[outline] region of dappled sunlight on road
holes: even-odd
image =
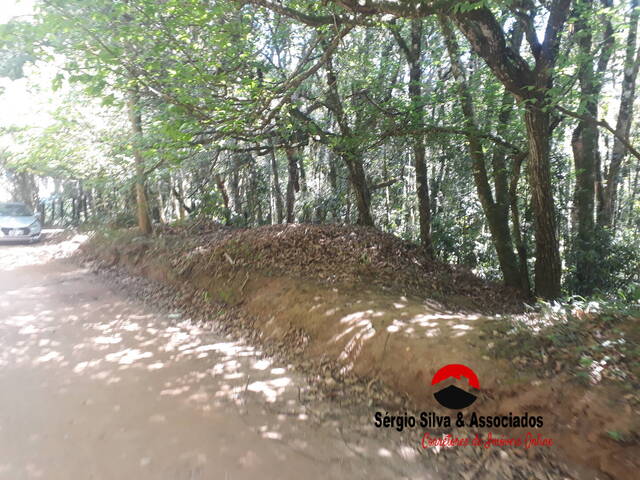
[[[73,285],[73,294],[64,297],[67,301],[56,310],[42,308],[49,298],[44,287],[27,287],[5,290],[0,306],[5,311],[10,311],[13,297],[27,303],[38,313],[34,314],[12,313],[3,317],[2,332],[17,339],[10,349],[0,352],[0,365],[28,363],[41,366],[48,363],[51,368],[69,367],[75,374],[113,383],[118,381],[122,371],[129,369],[139,369],[149,372],[156,372],[175,365],[200,360],[200,370],[166,381],[160,395],[184,396],[188,401],[199,403],[211,399],[213,403],[222,399],[234,401],[241,393],[252,392],[261,396],[267,401],[274,403],[292,381],[286,376],[287,368],[269,368],[272,361],[260,357],[261,352],[238,341],[221,341],[208,330],[187,320],[175,319],[180,315],[142,314],[127,302],[94,303],[100,298],[92,298],[93,302],[86,301],[84,272],[78,271],[76,277],[68,277],[63,281]],[[81,340],[73,344],[70,352],[61,352],[59,338],[73,328],[75,337],[82,333]],[[208,392],[192,393],[201,385],[206,385]]]
[[[30,245],[26,249],[24,243],[6,244],[0,244],[0,270],[7,272],[26,266],[42,264],[53,259],[58,259],[67,257],[78,249],[81,244],[88,239],[87,235],[83,235],[77,234],[64,241],[52,243],[46,242],[47,237],[62,233],[64,231],[57,229],[43,229],[43,240],[39,243]]]

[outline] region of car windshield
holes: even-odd
[[[0,216],[32,216],[31,212],[26,205],[20,204],[0,204]]]

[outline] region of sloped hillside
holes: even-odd
[[[403,408],[403,403],[422,410],[439,410],[431,391],[431,378],[442,365],[460,363],[471,366],[481,380],[482,390],[473,409],[483,414],[524,411],[546,417],[544,433],[553,436],[567,457],[622,479],[636,468],[638,445],[632,433],[640,424],[623,392],[614,385],[589,387],[575,383],[572,373],[564,368],[547,371],[559,361],[520,368],[514,357],[540,356],[537,350],[530,352],[512,342],[505,314],[522,311],[524,301],[505,287],[481,280],[465,270],[426,259],[416,247],[374,229],[346,226],[291,225],[245,229],[232,229],[213,224],[196,223],[188,226],[164,228],[151,237],[140,237],[135,231],[107,232],[96,235],[83,249],[98,267],[118,265],[132,273],[154,279],[179,291],[187,304],[197,303],[201,308],[231,313],[223,319],[234,329],[234,318],[247,317],[260,342],[280,344],[293,363],[320,364],[328,361],[335,365],[329,381],[339,383],[349,376],[383,384],[396,394],[397,403],[391,409]],[[632,441],[623,445],[608,433],[619,432]],[[510,356],[496,351],[496,345],[507,345],[514,352]],[[595,453],[591,445],[597,441],[600,449]]]
[[[185,272],[205,262],[212,276],[223,276],[231,274],[239,268],[275,276],[297,277],[326,284],[336,284],[376,286],[383,290],[407,294],[439,301],[448,306],[490,313],[520,311],[523,300],[516,292],[500,285],[482,280],[465,269],[426,258],[415,245],[373,228],[335,225],[281,225],[247,229],[230,229],[214,223],[181,228],[166,227],[163,233],[166,237],[177,236],[188,240],[180,249],[186,254],[172,260],[173,266]]]

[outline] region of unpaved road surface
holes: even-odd
[[[284,365],[277,365],[247,345],[218,336],[181,318],[179,313],[155,311],[104,283],[100,278],[63,257],[77,247],[78,240],[36,245],[0,246],[0,479],[76,480],[81,479],[315,479],[432,479],[440,476],[426,469],[424,460],[411,445],[396,445],[375,430],[366,436],[349,430],[350,419],[336,411],[332,421],[314,422],[309,411],[300,403],[298,391],[305,381]],[[329,402],[321,407],[330,412],[339,408]]]

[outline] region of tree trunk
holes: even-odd
[[[551,132],[546,96],[553,85],[553,72],[558,56],[563,28],[570,13],[571,0],[555,0],[550,3],[544,37],[541,43],[535,37],[529,40],[536,66],[532,69],[527,60],[515,49],[507,44],[502,28],[491,10],[486,6],[454,12],[452,17],[469,42],[473,50],[482,58],[508,91],[521,101],[525,101],[525,120],[529,150],[529,178],[535,222],[536,253],[535,276],[535,288],[538,295],[547,298],[554,298],[560,296],[561,264],[557,236],[549,157]]]
[[[46,205],[44,201],[41,201],[38,206],[38,210],[40,214],[40,221],[42,226],[46,226],[45,225],[47,221],[46,212]]]
[[[223,203],[225,223],[229,225],[231,220],[230,215],[229,197],[225,185],[225,181],[221,175],[217,174],[214,178],[215,183],[222,197]]]
[[[263,223],[262,216],[262,212],[260,194],[261,194],[260,183],[258,179],[256,162],[252,160],[249,168],[247,181],[249,188],[246,189],[246,199],[248,215],[248,221],[250,225],[260,225]]]
[[[88,193],[84,188],[82,182],[80,182],[80,194],[82,211],[84,219],[84,223],[88,221]]]
[[[60,224],[62,226],[64,226],[64,217],[65,213],[64,202],[64,197],[62,194],[59,200]]]
[[[527,292],[531,291],[528,266],[528,257],[526,245],[522,233],[521,228],[520,213],[518,203],[518,196],[517,192],[519,180],[521,175],[521,166],[526,157],[526,153],[518,155],[514,157],[510,184],[509,187],[509,197],[512,220],[512,227],[513,237],[520,265],[521,279],[521,284],[525,286]]]
[[[57,220],[56,207],[57,200],[61,195],[61,183],[59,179],[54,178],[53,183],[54,181],[54,194],[51,201],[51,227],[56,226],[57,222],[62,225],[62,216],[60,216],[60,223]]]
[[[309,202],[309,196],[306,171],[304,163],[304,155],[298,154],[299,181],[300,185],[301,197],[303,203],[302,208],[301,223],[309,223],[312,219],[313,212],[311,202]]]
[[[595,177],[596,160],[598,145],[598,134],[597,129],[592,123],[581,121],[574,131],[572,137],[572,147],[576,180],[575,182],[574,201],[576,229],[573,239],[573,248],[576,259],[575,263],[578,293],[587,295],[591,293],[594,279],[596,257],[592,251],[594,247],[593,243],[594,237]],[[597,107],[593,113],[593,109],[586,110],[596,118]]]
[[[138,226],[143,234],[152,234],[152,227],[148,209],[148,203],[145,188],[144,160],[138,144],[142,136],[142,120],[139,102],[140,102],[139,94],[137,87],[133,87],[128,90],[127,107],[132,136],[133,148],[133,154],[135,165],[135,185]]]
[[[234,216],[238,216],[242,214],[242,204],[240,192],[240,176],[239,172],[240,168],[240,161],[237,157],[233,157],[231,161],[232,165],[231,173],[229,182],[230,192],[231,206],[231,210]]]
[[[460,60],[458,46],[454,33],[447,20],[441,17],[441,24],[452,67],[452,71],[458,83],[459,91],[459,102],[463,113],[469,154],[472,161],[474,183],[487,221],[500,266],[504,281],[506,285],[526,291],[517,258],[514,252],[509,225],[508,203],[504,202],[506,193],[506,183],[503,179],[498,183],[502,204],[497,204],[494,200],[488,177],[485,158],[475,119],[475,114],[471,92],[467,83],[466,73]],[[493,172],[497,175],[504,175],[504,172]]]
[[[628,139],[633,117],[633,112],[635,96],[636,81],[640,65],[640,49],[636,52],[637,33],[640,10],[638,6],[638,0],[631,0],[631,11],[628,36],[626,42],[626,50],[623,79],[621,87],[621,94],[616,127],[616,133],[624,138]],[[625,147],[618,137],[615,137],[611,155],[611,162],[606,177],[606,184],[603,194],[603,202],[598,217],[598,224],[604,227],[611,228],[613,224],[614,215],[620,177],[621,166],[627,152]]]
[[[416,177],[416,192],[418,203],[418,216],[420,235],[420,242],[424,251],[428,256],[433,257],[433,249],[431,235],[431,212],[428,177],[424,139],[422,135],[416,135],[413,139],[414,166]],[[409,74],[409,94],[411,102],[413,122],[418,129],[424,122],[424,110],[421,87],[422,77],[421,61],[423,36],[421,19],[412,19],[411,24],[411,45],[407,47],[408,59],[410,65]]]
[[[288,147],[285,150],[288,163],[288,177],[286,197],[286,223],[294,223],[295,193],[300,191],[298,164],[298,153],[294,148]]]
[[[51,227],[55,227],[56,221],[55,202],[55,196],[51,201],[51,213],[49,222],[50,222],[49,226]]]
[[[549,155],[550,149],[550,123],[549,114],[537,106],[543,105],[543,98],[539,97],[535,103],[527,103],[524,117],[526,126],[529,149],[528,175],[531,191],[534,216],[536,252],[535,269],[535,294],[543,298],[555,298],[559,296],[561,291],[561,263],[556,229],[555,208],[551,185]]]
[[[188,211],[185,207],[183,199],[184,195],[184,191],[183,178],[181,173],[178,173],[178,176],[176,184],[176,189],[174,189],[174,196],[178,202],[179,208],[178,214],[180,219],[183,220],[186,216],[187,211]]]
[[[355,202],[358,213],[357,224],[369,226],[373,226],[374,222],[371,213],[371,195],[364,170],[363,161],[361,154],[351,151],[341,153],[348,170],[349,179],[353,192],[355,198]]]
[[[573,237],[573,249],[575,258],[576,276],[578,292],[584,295],[591,294],[598,281],[596,271],[599,254],[598,250],[600,246],[595,236],[595,208],[597,176],[596,172],[599,168],[598,129],[594,121],[580,120],[573,132],[571,142],[576,180],[574,195],[575,223],[575,233]],[[583,0],[582,9],[575,24],[577,44],[579,49],[578,78],[580,86],[580,110],[585,112],[592,118],[598,118],[598,104],[602,83],[599,79],[606,71],[613,48],[613,27],[607,17],[603,17],[605,26],[601,52],[598,58],[594,58],[592,27],[589,21],[594,15],[594,0]]]
[[[330,211],[331,211],[333,222],[338,222],[340,218],[340,205],[338,200],[340,197],[340,191],[338,179],[337,165],[332,151],[328,149],[325,149],[325,153],[329,167],[328,174],[328,179],[332,194]]]
[[[326,78],[328,88],[327,101],[336,118],[341,134],[340,140],[333,145],[334,152],[341,157],[347,166],[350,184],[354,193],[358,212],[357,224],[373,226],[374,222],[371,213],[371,196],[364,169],[362,153],[353,146],[358,143],[347,121],[337,87],[337,78],[330,57],[325,64],[327,73]]]
[[[36,210],[39,202],[38,187],[34,175],[26,171],[12,172],[12,184],[13,188],[12,195],[14,199],[27,205],[32,211]]]
[[[591,294],[598,281],[596,271],[599,245],[595,238],[595,201],[597,177],[596,173],[599,163],[598,129],[594,122],[580,120],[572,135],[572,146],[576,181],[574,195],[574,202],[576,226],[573,244],[578,292],[585,295]],[[605,20],[605,36],[600,54],[597,59],[593,57],[592,44],[592,26],[588,23],[594,12],[593,0],[583,0],[583,10],[575,23],[577,43],[580,52],[578,70],[578,78],[580,86],[580,110],[586,112],[591,118],[598,118],[598,104],[602,82],[597,79],[605,73],[611,56],[613,41],[613,29],[609,21]]]
[[[165,207],[166,209],[165,203],[162,192],[163,183],[161,179],[158,179],[157,184],[157,194],[158,214],[158,218],[161,224],[165,224],[167,220],[165,212]]]
[[[276,224],[282,224],[284,217],[284,208],[283,204],[282,191],[281,192],[279,177],[277,161],[274,147],[273,146],[273,142],[271,142],[271,150],[270,154],[272,177],[272,191],[275,198]]]

